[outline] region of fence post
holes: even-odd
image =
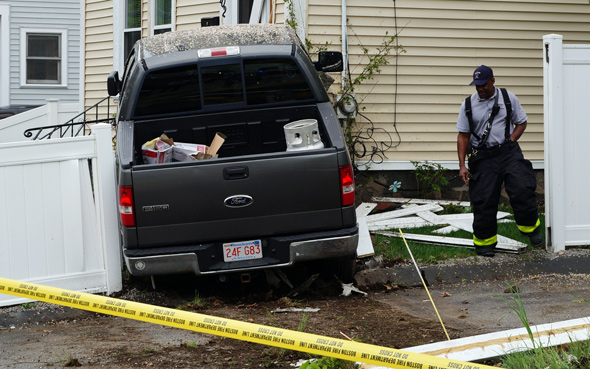
[[[47,99],[47,104],[48,110],[48,124],[46,125],[55,125],[59,124],[58,121],[58,114],[59,106],[58,108],[59,100],[57,99]]]
[[[565,196],[564,187],[565,173],[563,123],[563,36],[555,34],[543,36],[544,112],[544,167],[545,189],[545,224],[548,244],[552,251],[556,252],[565,250],[565,212],[564,206]]]
[[[115,161],[112,146],[112,136],[111,125],[103,123],[92,125],[91,129],[92,135],[96,136],[96,176],[94,185],[97,210],[97,216],[100,226],[101,242],[103,248],[107,282],[107,293],[109,294],[122,290],[121,266],[121,251],[119,237],[115,169]]]

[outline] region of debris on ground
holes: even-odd
[[[362,203],[357,208],[357,217],[359,224],[359,246],[357,253],[359,258],[374,255],[370,237],[371,233],[394,237],[403,237],[400,233],[394,231],[402,228],[416,228],[430,225],[441,226],[435,233],[446,234],[456,230],[463,230],[473,233],[473,213],[448,214],[440,215],[435,213],[445,210],[441,205],[469,206],[469,203],[438,200],[405,199],[399,198],[373,198],[373,201],[382,202],[396,202],[401,204],[398,209],[371,214],[378,204],[371,203]],[[404,233],[404,237],[409,240],[459,247],[473,247],[473,241],[467,239],[434,235],[409,234]],[[520,253],[526,250],[527,244],[499,235],[496,249],[501,252],[514,253]],[[505,219],[510,213],[498,211],[497,216],[498,221],[510,221]]]

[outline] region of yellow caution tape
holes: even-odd
[[[351,341],[233,320],[124,300],[12,280],[0,277],[0,293],[22,297],[69,307],[137,320],[199,332],[319,355],[395,368],[444,369],[442,368],[477,369],[494,368],[490,366],[454,360]]]

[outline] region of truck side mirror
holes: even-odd
[[[107,89],[109,96],[116,96],[121,90],[121,86],[122,84],[120,79],[119,78],[118,71],[114,71],[109,74],[109,75],[107,79]]]
[[[321,71],[326,72],[341,72],[343,69],[343,57],[341,52],[331,51],[320,51],[318,55],[318,62],[316,68],[318,64],[320,68],[321,66]]]

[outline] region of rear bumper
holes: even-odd
[[[261,259],[227,263],[215,261],[223,258],[219,244],[215,244],[181,247],[177,247],[174,252],[162,252],[166,249],[140,250],[124,250],[123,254],[128,269],[132,275],[142,276],[183,273],[193,273],[197,275],[203,275],[239,272],[247,272],[262,269],[291,266],[299,262],[355,256],[358,243],[358,226],[336,232],[322,232],[300,236],[280,237],[264,240],[265,257]]]

